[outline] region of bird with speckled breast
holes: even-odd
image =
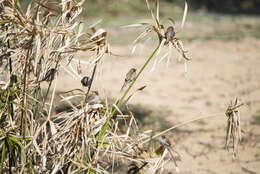
[[[121,91],[129,84],[133,81],[136,76],[136,69],[135,68],[131,68],[126,75],[124,84],[123,85],[120,91]]]

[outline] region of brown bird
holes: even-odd
[[[87,96],[86,100],[86,104],[87,103],[90,105],[92,105],[100,103],[100,99],[98,91],[93,91]]]
[[[135,68],[131,68],[127,74],[126,73],[125,81],[120,91],[121,91],[129,84],[133,81],[136,75],[136,69]]]
[[[41,80],[37,82],[47,81],[49,82],[53,80],[54,80],[55,74],[57,70],[55,68],[51,68],[48,72],[47,70],[47,73],[46,73],[44,78]]]
[[[173,26],[169,26],[166,31],[165,34],[166,41],[165,44],[167,44],[174,39],[175,34],[174,27]]]
[[[164,146],[171,147],[171,143],[170,143],[169,139],[168,139],[163,135],[158,139],[161,145],[162,144]]]
[[[179,169],[176,161],[175,156],[173,153],[174,151],[172,147],[170,146],[172,146],[168,138],[167,138],[163,135],[159,138],[158,139],[158,140],[162,146],[168,150],[170,154],[171,158],[173,161],[175,165],[176,169],[177,172]]]
[[[86,76],[82,78],[81,83],[83,86],[88,87],[89,87],[92,81],[92,79],[87,76]]]

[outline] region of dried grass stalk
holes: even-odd
[[[241,126],[240,118],[240,114],[239,107],[243,105],[243,103],[241,104],[237,98],[236,98],[233,104],[232,100],[225,113],[228,119],[227,121],[226,138],[226,147],[228,151],[229,149],[229,147],[232,139],[233,158],[234,156],[234,159],[237,155],[238,151],[238,145],[242,138],[240,124]]]

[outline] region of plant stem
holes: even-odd
[[[92,82],[93,83],[96,71],[97,65],[100,59],[99,60],[95,62],[95,65],[90,79],[91,81],[90,82],[90,86],[89,84],[88,90],[86,94],[85,101],[86,104],[87,100],[86,102],[87,98],[87,97],[89,93],[92,86]],[[97,51],[97,57],[99,54],[99,48]]]
[[[146,140],[141,143],[140,144],[140,145],[144,144],[148,142],[152,139],[156,138],[172,130],[177,128],[188,124],[196,121],[204,119],[218,116],[223,115],[223,112],[219,113],[217,113],[205,116],[198,117],[190,120],[185,121],[176,125],[165,130],[161,132],[156,135],[153,136],[147,140]]]
[[[120,107],[126,96],[130,90],[133,86],[136,81],[146,67],[153,57],[159,48],[160,46],[160,42],[157,47],[154,50],[150,56],[146,61],[139,71],[136,76],[127,89],[124,93],[123,95],[117,103],[116,102],[117,107]],[[100,142],[102,142],[105,132],[108,126],[108,124],[111,119],[115,115],[117,110],[116,110],[115,106],[112,111],[110,116],[107,118],[105,123],[102,127],[98,135],[97,141]]]
[[[21,134],[24,138],[25,137],[26,127],[26,114],[27,110],[26,103],[27,102],[26,99],[26,88],[27,82],[26,84],[27,80],[27,69],[28,63],[27,65],[29,57],[30,49],[29,50],[28,48],[26,57],[25,62],[24,72],[23,85],[23,91],[22,106],[23,106],[21,117]]]
[[[12,97],[9,96],[8,99],[8,103],[11,105],[7,107],[10,107],[10,112],[9,112],[13,121],[14,117],[14,109],[12,101]],[[9,74],[10,72],[10,77],[11,87],[13,87],[13,83],[14,83],[11,77],[12,77],[12,60],[9,56],[9,71],[10,69]],[[8,39],[8,48],[10,48],[10,43]]]

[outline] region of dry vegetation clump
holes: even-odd
[[[55,3],[51,3],[43,0],[29,5],[26,11],[21,8],[18,0],[0,0],[0,7],[1,30],[0,39],[1,48],[0,59],[1,67],[6,75],[5,81],[1,79],[0,98],[0,173],[111,173],[116,172],[139,173],[143,171],[147,173],[154,173],[163,172],[165,163],[171,160],[175,163],[176,170],[179,171],[176,160],[179,155],[172,146],[170,141],[160,136],[173,129],[196,120],[192,120],[175,126],[156,135],[152,130],[140,132],[136,123],[135,117],[128,108],[128,115],[123,115],[119,109],[120,105],[127,105],[127,101],[138,91],[144,90],[145,86],[138,88],[133,94],[127,95],[135,82],[156,53],[158,55],[162,46],[166,45],[176,48],[185,61],[190,60],[186,55],[182,42],[175,37],[175,31],[170,29],[165,30],[159,22],[159,0],[156,1],[156,17],[153,13],[148,1],[146,2],[155,23],[154,25],[149,24],[148,28],[154,31],[158,35],[159,43],[151,55],[146,61],[143,66],[129,82],[128,87],[120,98],[113,104],[107,103],[100,103],[99,93],[91,90],[92,83],[95,78],[96,69],[105,54],[110,54],[106,31],[102,29],[96,29],[96,25],[90,25],[84,33],[83,23],[76,20],[81,11],[84,0],[80,1],[69,0]],[[62,94],[62,100],[67,102],[71,106],[72,110],[53,115],[52,110],[58,76],[61,68],[67,70],[87,88],[73,89]],[[75,54],[79,51],[89,52],[91,56],[85,62],[92,70],[92,77],[81,77],[79,68],[75,69],[72,64]],[[237,133],[240,129],[240,122],[235,121],[236,117],[237,103],[225,112],[229,118],[227,145],[231,134],[235,138],[233,142],[237,143]],[[78,96],[83,97],[79,106],[75,106],[70,100]],[[121,119],[125,119],[126,131],[120,130],[119,123]],[[48,83],[48,90],[44,93],[40,83]],[[186,1],[182,26],[183,27],[187,12],[187,4]],[[123,166],[129,166],[127,170],[119,169]]]
[[[0,16],[1,20],[1,60],[3,71],[8,72],[7,80],[1,82],[1,101],[0,105],[1,111],[1,169],[5,170],[9,168],[10,173],[13,169],[17,172],[26,172],[33,171],[42,173],[44,170],[53,171],[63,170],[72,161],[67,158],[75,155],[70,149],[77,150],[71,143],[69,150],[65,144],[59,145],[64,141],[56,141],[57,137],[67,132],[67,125],[63,123],[67,117],[56,121],[51,113],[58,73],[63,66],[70,67],[70,63],[73,59],[76,52],[81,51],[87,51],[92,52],[95,56],[92,61],[92,66],[96,66],[97,62],[108,52],[108,48],[106,40],[106,33],[103,29],[96,30],[94,26],[90,26],[88,33],[83,33],[83,24],[75,20],[82,10],[84,0],[79,2],[73,1],[65,1],[61,3],[49,3],[45,1],[38,1],[34,4],[30,4],[25,13],[20,6],[19,2],[15,0],[11,1],[1,1],[1,12]],[[48,88],[46,93],[44,94],[40,84],[45,82],[49,83]],[[47,98],[50,94],[50,89],[54,81],[54,88],[51,101],[47,103]],[[81,130],[87,126],[88,122],[81,123]],[[84,140],[83,145],[87,145],[90,140]],[[78,141],[74,141],[78,145],[83,142]],[[70,140],[66,142],[70,144]],[[60,158],[58,154],[62,155]]]
[[[236,157],[238,152],[238,144],[241,140],[242,138],[240,117],[240,112],[238,109],[239,107],[243,105],[243,103],[239,103],[239,99],[238,101],[237,97],[233,103],[232,100],[226,111],[226,113],[225,113],[228,118],[227,122],[226,139],[226,147],[228,151],[231,138],[233,142],[232,149],[233,147],[233,156]]]

